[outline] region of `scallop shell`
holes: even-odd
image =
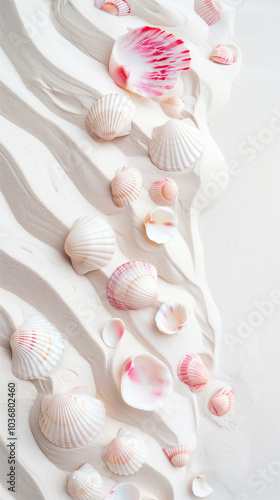
[[[22,326],[14,332],[10,339],[10,343],[12,351],[12,370],[14,375],[19,378],[25,380],[31,380],[42,377],[46,377],[51,370],[58,362],[63,352],[64,346],[64,341],[59,331],[43,317],[35,316],[26,319]]]
[[[81,217],[75,222],[66,239],[64,247],[66,253],[71,259],[72,265],[76,273],[80,275],[84,274],[90,271],[96,270],[107,265],[109,261],[113,258],[116,244],[114,232],[109,224],[99,216],[88,215],[88,216]]]
[[[171,34],[164,31],[159,28],[146,26],[133,29],[118,39],[114,44],[109,64],[109,72],[112,78],[118,86],[144,96],[151,97],[163,95],[168,90],[174,86],[182,70],[189,69],[191,59],[189,51],[185,46],[183,41]]]
[[[222,64],[226,65],[230,65],[236,62],[237,61],[237,57],[235,53],[230,47],[221,45],[217,45],[212,51],[210,57],[213,61]]]
[[[107,293],[108,299],[112,306],[120,310],[132,310],[141,309],[149,306],[158,299],[157,274],[155,267],[145,262],[139,261],[130,261],[118,267],[112,274],[107,287]]]
[[[132,483],[122,483],[117,485],[116,485],[106,497],[105,500],[141,500],[141,492],[139,488],[136,484]]]
[[[184,102],[177,96],[171,96],[161,102],[161,106],[165,114],[172,118],[179,118],[184,107]]]
[[[101,475],[93,468],[90,464],[86,463],[77,470],[72,473],[68,480],[67,486],[67,490],[70,496],[75,500],[94,500],[101,492],[103,487],[103,483]]]
[[[187,320],[188,315],[186,306],[178,302],[170,302],[162,305],[158,311],[155,318],[156,324],[160,331],[166,334],[175,334],[179,332],[184,326]]]
[[[142,176],[140,172],[137,168],[132,167],[128,168],[124,167],[117,170],[114,178],[111,182],[112,200],[115,205],[120,208],[128,206],[130,202],[134,201],[140,196],[142,188]]]
[[[154,128],[151,140],[149,144],[149,154],[152,161],[158,168],[168,171],[180,171],[191,168],[201,156],[204,148],[204,139],[197,127],[190,124],[189,120],[181,120],[171,119],[161,126]]]
[[[117,435],[105,449],[102,454],[102,458],[109,469],[115,474],[125,476],[138,472],[147,459],[147,448],[145,442],[139,435],[125,427],[120,429]]]
[[[176,203],[178,195],[178,186],[172,179],[166,178],[154,182],[151,186],[149,191],[150,197],[156,204],[163,206],[172,206]]]
[[[225,388],[218,392],[211,400],[209,404],[209,409],[213,415],[218,416],[223,416],[229,411],[234,400],[234,390],[230,387],[225,387]]]
[[[222,8],[222,0],[195,0],[194,3],[194,8],[197,14],[210,26],[218,22],[221,16]]]
[[[183,383],[187,384],[192,392],[197,392],[201,390],[207,383],[209,379],[209,374],[207,369],[203,363],[200,357],[196,354],[188,354],[182,360],[178,367],[178,374],[179,378]]]
[[[192,490],[195,496],[197,497],[204,498],[210,495],[214,490],[206,483],[204,475],[199,475],[193,480],[192,485]]]
[[[125,327],[124,323],[121,319],[117,318],[112,318],[104,327],[102,333],[102,337],[105,344],[109,347],[117,347],[124,333]]]
[[[110,141],[117,137],[125,136],[129,134],[131,130],[131,121],[136,111],[135,105],[130,98],[120,94],[108,94],[94,102],[89,111],[86,118],[86,127],[93,138],[97,141]]]
[[[39,425],[43,434],[49,441],[58,446],[65,448],[72,448],[81,446],[95,437],[103,427],[105,419],[105,410],[102,402],[90,396],[86,387],[77,387],[67,392],[56,395],[46,396],[42,401],[41,408],[42,412],[39,417]]]
[[[161,206],[156,208],[149,212],[145,218],[144,222],[146,233],[149,239],[159,244],[163,244],[169,242],[173,237],[177,230],[178,222],[175,214],[172,209],[168,207]]]
[[[163,450],[165,454],[172,464],[176,467],[183,467],[189,462],[190,458],[194,451],[195,447],[191,445],[184,444],[176,447],[171,447],[163,449]]]
[[[130,14],[130,7],[128,3],[124,0],[95,0],[95,7],[105,12],[114,16],[125,16]]]
[[[154,356],[148,353],[134,355],[124,363],[122,372],[121,383],[121,395],[126,404],[132,407],[146,411],[152,411],[162,406],[171,394],[173,387],[173,380],[170,372],[168,368],[164,363]]]

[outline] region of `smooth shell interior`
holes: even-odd
[[[200,498],[204,498],[210,495],[213,491],[213,489],[209,486],[205,480],[205,477],[202,475],[198,475],[193,481],[192,486],[192,490],[195,496]]]
[[[106,500],[140,500],[141,498],[141,492],[137,485],[133,483],[122,483],[114,487],[105,499]]]
[[[187,310],[185,305],[176,302],[167,303],[162,305],[158,311],[155,318],[158,329],[162,332],[166,334],[173,334],[177,333],[182,329],[185,324],[187,320]]]
[[[112,318],[104,327],[102,333],[102,338],[104,342],[108,347],[111,347],[116,348],[119,343],[124,333],[125,328],[125,324],[124,323],[121,319],[117,318]]]
[[[165,243],[171,240],[176,232],[178,223],[177,224],[177,219],[172,209],[168,207],[157,207],[149,213],[146,217],[144,222],[147,236],[151,240],[159,244]]]

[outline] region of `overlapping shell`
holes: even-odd
[[[179,118],[184,107],[184,102],[177,96],[171,96],[161,102],[161,106],[166,115],[167,115],[172,118]]]
[[[142,188],[142,176],[140,172],[137,168],[131,167],[124,167],[117,170],[115,176],[111,182],[112,200],[115,205],[120,208],[126,207],[130,203],[134,201],[140,196]]]
[[[178,187],[176,183],[172,179],[168,178],[164,178],[156,181],[150,186],[149,194],[152,200],[157,204],[161,206],[172,206],[176,203],[178,195]]]
[[[212,51],[210,57],[213,61],[222,64],[226,65],[230,65],[236,62],[237,61],[237,57],[234,51],[230,47],[221,45],[217,45]]]
[[[207,383],[209,379],[209,374],[207,369],[203,363],[200,357],[196,354],[188,354],[182,360],[178,367],[178,374],[179,378],[183,383],[187,384],[192,392],[197,392],[201,390]]]
[[[71,259],[72,265],[76,273],[80,275],[100,268],[106,266],[108,262],[112,259],[115,251],[116,243],[114,232],[109,224],[99,216],[87,215],[88,216],[81,217],[75,222],[66,239],[64,247],[66,253]]]
[[[112,318],[104,327],[102,333],[102,337],[105,344],[109,347],[117,347],[123,335],[125,330],[125,326],[123,321],[121,319],[117,318]]]
[[[112,306],[120,310],[132,310],[141,309],[149,306],[158,299],[157,272],[155,267],[145,262],[139,261],[130,261],[118,267],[112,274],[107,287],[107,293],[108,299]]]
[[[86,117],[86,127],[93,138],[97,141],[109,141],[115,139],[113,138],[124,136],[129,134],[131,130],[131,121],[136,111],[135,105],[129,97],[117,93],[115,94],[108,94],[95,101],[91,107]]]
[[[179,332],[184,326],[187,320],[188,315],[186,306],[178,302],[169,302],[162,305],[158,311],[155,318],[156,324],[160,331],[166,334],[175,334]]]
[[[194,8],[197,14],[210,26],[218,22],[221,16],[222,8],[222,0],[195,0],[194,3]]]
[[[159,207],[155,208],[150,212],[146,215],[144,222],[146,233],[149,239],[159,244],[163,244],[169,242],[173,237],[177,230],[178,222],[175,214],[171,208],[164,206]]]
[[[139,488],[136,484],[132,483],[119,483],[121,484],[116,485],[106,497],[105,500],[141,500],[141,492]]]
[[[226,414],[230,409],[234,400],[234,390],[230,387],[225,387],[214,396],[213,397],[210,401],[209,405],[209,409],[213,415],[218,416],[222,416]]]
[[[205,476],[204,475],[200,475],[195,478],[194,479],[192,483],[192,490],[195,496],[197,497],[204,498],[208,496],[214,491],[208,484],[205,480]]]
[[[141,436],[124,427],[120,429],[117,435],[105,449],[103,452],[102,457],[104,461],[110,470],[117,475],[126,476],[138,472],[147,459],[147,448],[145,443]]]
[[[59,331],[50,323],[45,318],[38,316],[33,316],[26,319],[22,326],[14,332],[10,339],[10,343],[12,351],[12,370],[14,375],[20,379],[31,380],[42,377],[46,377],[50,371],[58,362],[63,352],[64,346],[64,341]]]
[[[95,7],[105,12],[114,16],[125,16],[130,14],[130,7],[128,3],[124,0],[95,0]]]
[[[190,458],[194,451],[195,447],[194,445],[185,443],[185,444],[173,447],[171,447],[163,449],[163,450],[165,454],[172,464],[176,467],[183,467],[189,462]]]
[[[39,417],[39,425],[43,434],[49,441],[58,446],[66,448],[72,448],[81,446],[95,437],[103,427],[105,419],[105,410],[102,402],[90,396],[86,387],[77,387],[67,392],[56,395],[47,396],[42,400],[41,407],[42,412]]]
[[[71,474],[68,480],[67,486],[67,490],[70,496],[75,500],[94,500],[101,493],[103,485],[102,477],[89,463],[85,463],[85,464]]]

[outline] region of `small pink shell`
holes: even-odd
[[[173,180],[169,178],[165,178],[154,182],[151,186],[149,192],[151,199],[157,204],[163,206],[173,206],[176,202],[178,195],[178,186]]]
[[[163,449],[163,450],[165,454],[172,464],[176,467],[183,467],[187,464],[190,459],[190,458],[194,451],[195,447],[191,445],[184,444],[176,447],[172,447]]]
[[[171,96],[161,102],[161,106],[165,114],[171,117],[172,118],[179,118],[180,115],[184,107],[184,102],[177,96]]]
[[[217,45],[212,51],[210,57],[213,61],[222,64],[226,65],[230,65],[236,62],[237,61],[237,57],[235,53],[230,47],[221,45]]]
[[[96,0],[95,3],[95,7],[111,15],[116,16],[125,16],[130,14],[130,7],[128,3],[124,0]]]
[[[209,409],[213,415],[218,416],[222,416],[228,412],[229,411],[234,400],[234,390],[230,387],[225,387],[212,398],[209,403]]]
[[[181,362],[178,367],[178,375],[179,379],[189,387],[192,392],[197,392],[201,390],[207,383],[209,379],[209,374],[207,369],[203,363],[200,357],[196,354],[190,354],[185,356]]]
[[[214,24],[218,22],[221,16],[222,6],[222,1],[220,0],[195,0],[194,4],[194,8],[196,12],[209,26]]]

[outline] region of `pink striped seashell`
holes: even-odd
[[[178,373],[179,379],[189,387],[192,392],[197,392],[201,390],[207,383],[209,379],[209,374],[207,369],[203,363],[200,357],[196,354],[188,354],[182,360],[178,367]]]
[[[103,452],[102,457],[108,468],[115,474],[125,476],[138,472],[146,461],[147,457],[147,447],[142,437],[127,428],[123,427],[119,431],[117,435],[105,449]]]
[[[128,3],[124,0],[95,0],[95,7],[111,15],[116,16],[125,16],[130,14],[130,7]]]
[[[157,204],[163,206],[173,206],[176,202],[178,195],[178,186],[173,180],[169,178],[165,178],[154,182],[150,187],[149,194],[152,200]]]
[[[237,61],[237,57],[235,53],[230,47],[221,45],[217,45],[212,51],[210,57],[213,61],[222,64],[226,65],[230,65],[236,62]]]
[[[127,206],[134,201],[140,196],[142,188],[142,176],[140,172],[137,168],[131,167],[124,167],[117,170],[115,176],[111,182],[112,201],[118,208],[122,208]]]
[[[213,415],[218,416],[223,416],[229,411],[234,400],[234,390],[230,387],[226,387],[220,391],[213,397],[209,403],[209,409]]]
[[[195,447],[194,445],[190,445],[184,444],[182,445],[163,449],[163,450],[165,454],[172,464],[176,467],[183,467],[189,462],[190,458],[194,451]]]
[[[222,1],[220,0],[195,0],[194,4],[194,8],[197,14],[210,26],[218,22],[221,16],[222,6]]]
[[[179,118],[180,115],[184,107],[184,104],[182,100],[177,96],[171,96],[161,102],[161,106],[165,114],[172,118]]]

